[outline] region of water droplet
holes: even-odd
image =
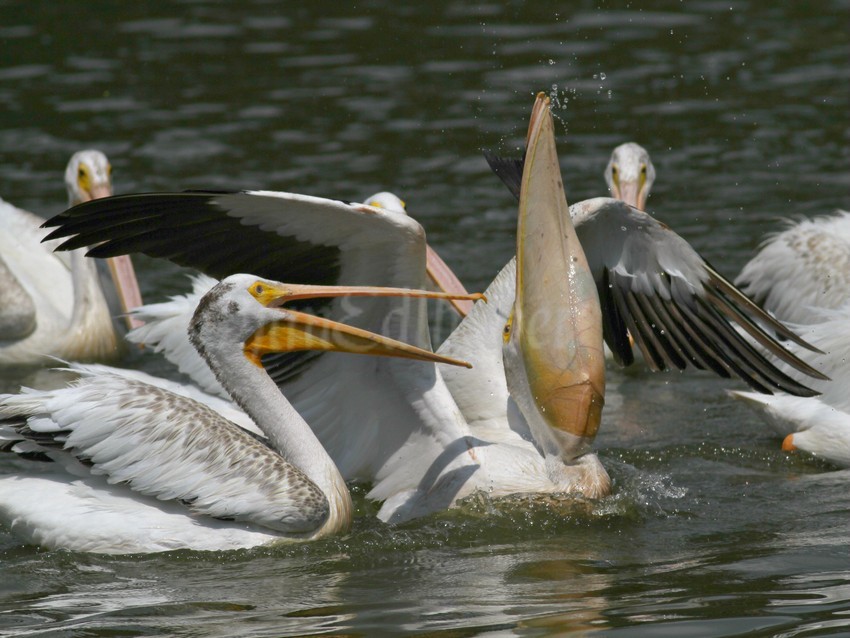
[[[548,61],[549,65],[554,65],[555,63],[556,62],[552,59],[549,59]]]
[[[604,81],[606,78],[606,74],[603,72],[599,74],[599,79]]]

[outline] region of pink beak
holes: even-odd
[[[426,271],[429,277],[440,290],[452,294],[467,295],[468,293],[464,286],[453,272],[437,253],[428,244],[426,256]],[[450,302],[461,317],[465,317],[471,310],[473,306],[473,302],[468,300],[458,299],[451,299]]]

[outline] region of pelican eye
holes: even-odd
[[[511,335],[513,318],[513,312],[509,317],[503,329],[503,340],[506,344],[509,340]]]
[[[276,308],[282,306],[287,300],[289,294],[281,290],[277,290],[274,286],[270,286],[261,281],[257,281],[247,288],[250,295],[256,299],[260,304],[268,308]]]
[[[641,164],[641,174],[642,176],[646,176],[647,172],[647,168],[646,164]]]
[[[107,175],[111,176],[112,174],[112,168],[111,164],[108,164],[107,167]]]
[[[249,286],[247,290],[251,296],[264,305],[266,305],[266,300],[264,298],[267,292],[267,287],[262,283],[258,281]]]
[[[91,185],[91,179],[88,168],[85,164],[80,164],[78,167],[78,176],[77,180],[79,189],[84,192],[88,192]],[[86,197],[87,200],[91,197]]]

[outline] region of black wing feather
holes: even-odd
[[[295,283],[332,284],[338,279],[340,264],[339,249],[265,231],[257,227],[244,224],[214,202],[221,193],[190,191],[192,192],[117,196],[90,201],[72,208],[45,222],[45,227],[57,227],[47,238],[52,239],[71,236],[60,248],[65,249],[93,246],[87,254],[94,257],[106,257],[138,252],[154,257],[168,259],[179,265],[196,269],[218,279],[246,270],[261,277]]]

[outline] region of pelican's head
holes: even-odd
[[[538,445],[546,457],[550,474],[573,471],[587,453],[600,423],[605,386],[600,307],[595,284],[570,219],[555,146],[553,123],[546,96],[540,93],[532,113],[521,186],[517,237],[516,296],[512,313],[504,332],[504,363],[509,392],[525,418]],[[577,475],[573,485],[587,495],[602,495],[608,488],[607,474],[595,470]],[[552,477],[564,484],[563,476]]]
[[[245,358],[259,367],[265,354],[311,350],[334,351],[409,358],[470,367],[468,363],[447,357],[355,327],[285,307],[286,302],[304,299],[347,296],[401,296],[447,298],[446,294],[419,290],[371,287],[300,285],[271,281],[247,274],[236,274],[228,277],[217,284],[201,299],[190,324],[189,333],[193,345],[206,357],[214,352],[234,354],[227,346],[239,345]],[[469,299],[481,299],[482,294],[465,295]]]
[[[614,149],[605,171],[605,178],[612,197],[619,199],[636,208],[644,211],[646,202],[655,179],[655,170],[648,152],[641,146],[632,142],[622,144]]]
[[[104,153],[90,149],[76,152],[71,158],[66,168],[65,180],[70,206],[74,206],[93,200],[113,195],[111,179],[112,167]],[[122,312],[127,313],[143,304],[131,259],[128,254],[106,259]],[[134,329],[143,324],[131,314],[125,314],[127,329]]]
[[[387,211],[400,213],[406,215],[406,204],[401,198],[390,192],[386,191],[382,191],[371,196],[365,200],[365,203],[370,206],[387,210]]]
[[[72,206],[95,199],[112,195],[111,173],[112,169],[107,157],[101,152],[96,150],[84,150],[76,153],[72,156],[66,168],[65,179],[69,200],[69,205]]]

